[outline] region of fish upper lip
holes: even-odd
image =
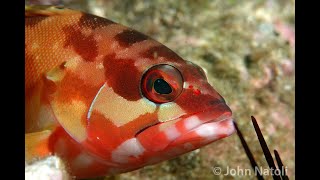
[[[204,124],[209,123],[216,123],[227,120],[232,120],[231,112],[230,114],[228,111],[226,115],[226,113],[222,113],[221,115],[216,118],[209,118],[209,119],[202,122],[200,118],[200,120],[199,124],[196,124],[195,126],[188,128],[186,129],[188,130],[184,132],[187,133],[194,130],[195,129]],[[193,118],[191,117],[193,116],[201,115],[203,113],[198,113],[196,114],[189,116],[186,118],[185,119],[189,118]],[[206,112],[202,112],[204,113]]]

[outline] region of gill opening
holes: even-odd
[[[91,116],[92,111],[93,107],[94,104],[101,91],[105,86],[105,83],[104,83],[99,90],[93,100],[90,106],[87,116],[87,119],[88,121]]]

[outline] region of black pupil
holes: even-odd
[[[153,86],[154,86],[155,91],[160,94],[169,94],[173,91],[172,90],[170,86],[165,80],[161,79],[156,79]]]

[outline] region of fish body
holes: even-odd
[[[47,6],[27,6],[25,14],[25,77],[26,161],[29,162],[53,154],[57,155],[65,161],[69,172],[77,178],[89,178],[126,172],[173,158],[230,135],[234,132],[232,113],[222,96],[208,83],[205,73],[200,67],[182,58],[162,44],[139,32],[104,18],[74,10],[61,7]]]

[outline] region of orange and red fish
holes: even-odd
[[[149,165],[173,158],[230,135],[234,132],[232,113],[222,96],[208,83],[205,73],[199,66],[184,60],[165,46],[145,35],[132,29],[100,17],[61,7],[47,6],[27,6],[25,14],[25,112],[26,124],[25,133],[27,162],[53,154],[57,155],[65,161],[71,174],[79,178],[95,177],[131,171]]]

